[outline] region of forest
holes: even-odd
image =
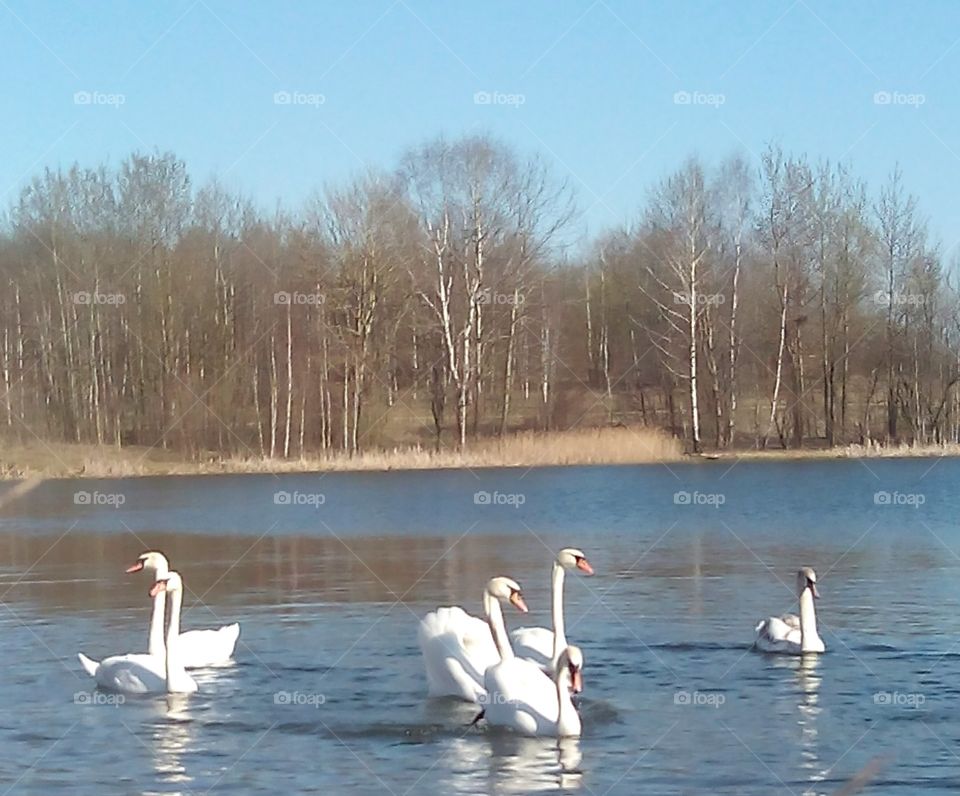
[[[712,165],[696,157],[664,167],[660,183],[637,187],[636,212],[619,226],[585,237],[582,211],[589,203],[543,156],[519,152],[492,136],[432,140],[410,148],[395,164],[316,191],[301,207],[268,212],[214,180],[198,185],[174,153],[134,153],[114,167],[47,169],[30,180],[12,202],[0,228],[0,439],[168,448],[191,458],[231,456],[292,459],[410,446],[464,450],[481,438],[592,427],[662,428],[682,439],[686,450],[821,448],[862,442],[938,444],[960,440],[960,301],[951,268],[895,162],[882,186],[867,186],[848,164],[814,161],[770,144],[757,163],[739,154]]]

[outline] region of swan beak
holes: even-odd
[[[820,599],[820,594],[817,588],[816,583],[810,581],[809,585],[811,589],[812,595],[815,599]]]
[[[582,680],[582,675],[580,669],[571,667],[571,690],[575,693],[581,693],[583,689]]]
[[[579,557],[576,564],[577,568],[582,571],[588,575],[594,575],[594,570],[588,561],[584,557]]]
[[[125,570],[127,574],[138,572],[144,569],[144,565],[143,562],[138,560],[137,562],[130,566]]]
[[[508,600],[522,613],[528,613],[528,608],[522,596],[519,592],[513,592]]]
[[[153,597],[157,596],[160,592],[166,591],[167,584],[167,580],[159,580],[154,583],[149,592],[149,596]]]

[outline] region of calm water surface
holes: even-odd
[[[880,794],[955,793],[960,786],[960,461],[946,460],[784,462],[500,471],[163,478],[48,482],[0,511],[0,629],[4,662],[0,691],[0,793],[60,794],[474,793],[833,794],[869,763],[878,769],[866,792]],[[567,578],[568,635],[585,649],[584,738],[567,742],[519,738],[469,726],[474,707],[427,699],[416,637],[416,618],[440,604],[461,604],[478,613],[482,584],[494,574],[508,574],[522,583],[534,623],[548,625],[550,552],[568,544],[584,548],[598,575]],[[201,691],[189,697],[128,698],[122,705],[94,691],[74,656],[144,651],[149,610],[146,578],[122,571],[146,547],[165,550],[186,580],[185,628],[241,621],[242,634],[234,665],[197,672]],[[810,662],[750,652],[755,621],[794,608],[793,572],[806,563],[820,574],[819,618],[828,653]]]

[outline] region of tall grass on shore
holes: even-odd
[[[645,428],[598,428],[551,432],[525,432],[500,438],[481,439],[473,442],[466,451],[444,450],[437,452],[419,447],[405,447],[388,450],[373,450],[350,457],[342,454],[295,459],[282,459],[253,456],[222,459],[211,454],[198,461],[185,460],[168,451],[91,445],[39,444],[28,446],[0,446],[0,478],[43,477],[117,477],[145,475],[262,472],[287,472],[502,467],[518,467],[639,463],[678,460],[683,456],[682,443],[660,430]]]
[[[401,447],[393,449],[368,451],[351,457],[343,454],[300,460],[288,460],[264,458],[229,459],[222,463],[223,471],[250,472],[385,470],[552,466],[643,463],[679,460],[683,455],[682,443],[675,438],[657,429],[596,428],[549,432],[525,432],[498,438],[481,439],[472,442],[465,451],[450,449],[435,451],[419,447]]]

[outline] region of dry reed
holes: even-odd
[[[164,451],[103,446],[68,445],[0,447],[0,477],[17,478],[32,476],[55,477],[115,477],[144,475],[261,472],[286,472],[515,467],[648,463],[679,460],[683,455],[681,442],[661,431],[647,428],[599,428],[552,432],[526,432],[508,436],[474,441],[466,451],[444,450],[437,452],[418,447],[408,447],[364,452],[354,456],[338,455],[289,459],[250,456],[223,459],[208,455],[201,461],[181,460]]]

